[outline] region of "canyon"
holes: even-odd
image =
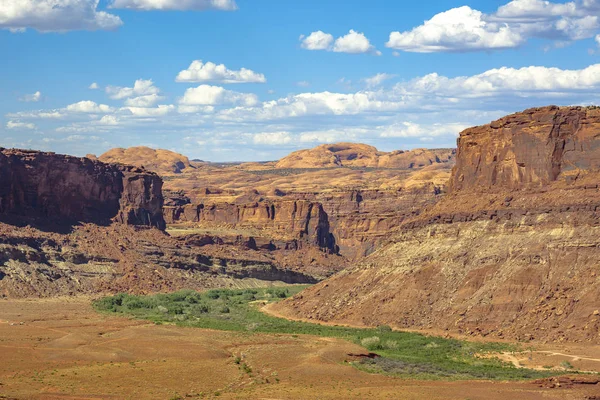
[[[457,150],[449,149],[381,152],[367,145],[333,144],[294,153],[280,161],[257,163],[216,163],[189,161],[190,167],[178,169],[137,160],[137,166],[126,166],[126,159],[113,158],[110,165],[97,160],[18,150],[2,150],[0,160],[3,183],[0,198],[0,296],[15,297],[124,291],[147,293],[181,288],[248,287],[276,282],[317,284],[293,298],[279,304],[274,312],[287,317],[364,326],[389,325],[396,327],[521,340],[600,342],[600,312],[596,300],[600,294],[599,260],[600,198],[600,110],[593,107],[550,107],[527,110],[460,133]],[[141,150],[153,160],[157,153]],[[174,155],[169,160],[188,159]],[[121,150],[111,154],[132,154]]]
[[[505,117],[488,125],[468,129],[459,134],[456,164],[451,175],[447,194],[419,214],[405,220],[391,233],[388,242],[360,263],[278,305],[278,314],[291,317],[367,326],[381,325],[518,340],[600,342],[600,312],[597,301],[600,295],[600,280],[598,268],[600,261],[600,165],[600,110],[593,107],[543,107]]]

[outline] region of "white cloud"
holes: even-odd
[[[333,35],[323,32],[319,30],[314,32],[307,36],[303,35],[300,36],[301,43],[301,47],[308,50],[330,50],[334,42],[334,38]]]
[[[125,100],[124,105],[131,107],[151,107],[155,105],[159,101],[163,99],[163,97],[156,94],[150,94],[133,98],[129,98]]]
[[[228,69],[224,64],[217,64],[210,62],[203,63],[201,60],[194,60],[186,70],[182,70],[176,77],[176,82],[208,82],[233,83],[265,83],[266,79],[264,75],[245,68],[237,71]]]
[[[585,91],[594,91],[600,88],[600,64],[596,64],[580,70],[564,70],[556,68],[533,66],[517,69],[505,67],[489,70],[481,74],[465,77],[448,78],[434,73],[414,80],[407,84],[402,84],[398,86],[410,92],[427,93],[450,96],[482,97],[500,93],[511,92],[520,96],[532,95],[536,93],[544,94],[560,94],[567,95],[572,92]]]
[[[109,8],[122,8],[147,11],[148,10],[178,10],[182,11],[187,10],[199,11],[210,10],[233,11],[238,9],[235,0],[113,0]]]
[[[501,49],[515,47],[523,43],[523,39],[519,33],[507,25],[502,25],[486,22],[484,18],[484,14],[467,6],[462,6],[436,15],[422,25],[406,32],[391,32],[386,47],[398,50],[417,52],[462,51],[489,49]]]
[[[306,87],[310,86],[310,83],[307,81],[300,81],[296,83],[297,86],[302,87]]]
[[[91,90],[95,90],[99,89],[99,85],[95,82],[94,82],[87,88]]]
[[[376,87],[381,85],[384,81],[394,78],[397,75],[385,73],[379,73],[369,78],[365,78],[364,81],[367,87],[370,88]]]
[[[442,124],[438,123],[427,125],[423,125],[412,122],[401,122],[403,123],[394,124],[384,128],[379,136],[389,138],[395,137],[406,138],[413,138],[436,137],[444,135],[457,137],[460,132],[471,126],[467,124],[453,123],[449,123]]]
[[[155,87],[152,80],[144,80],[140,79],[136,80],[133,87],[126,87],[110,86],[106,87],[106,93],[113,99],[122,99],[131,97],[157,94],[161,91],[156,87]]]
[[[31,130],[36,128],[36,125],[32,123],[24,123],[22,122],[9,120],[6,125],[6,128],[11,130],[16,129],[26,129]]]
[[[334,40],[332,35],[319,30],[314,32],[307,36],[303,35],[300,35],[301,47],[307,50],[322,50],[355,54],[361,54],[368,53],[376,55],[381,55],[381,52],[377,50],[370,42],[363,33],[357,32],[351,29],[349,33]]]
[[[259,103],[256,94],[247,93],[243,93],[227,90],[222,87],[207,85],[201,85],[195,88],[190,88],[186,90],[184,96],[180,99],[179,103],[183,105],[208,105],[237,104],[252,107]]]
[[[177,109],[178,113],[182,114],[203,113],[213,113],[214,111],[215,110],[213,106],[208,106],[188,105],[179,105]]]
[[[451,9],[436,15],[422,25],[405,32],[392,32],[385,46],[398,50],[413,52],[438,52],[495,50],[519,47],[533,37],[551,40],[559,43],[592,38],[600,28],[600,21],[597,15],[600,10],[600,2],[593,0],[574,1],[566,3],[554,3],[544,0],[514,0],[502,6],[494,14],[486,14],[466,6]]]
[[[106,115],[102,117],[98,122],[100,125],[104,125],[115,126],[119,124],[119,120],[117,116],[113,115]]]
[[[176,109],[174,105],[159,105],[156,107],[151,108],[145,107],[124,107],[119,110],[124,111],[130,114],[135,117],[143,117],[141,118],[150,117],[154,117],[163,116],[167,115],[171,113]]]
[[[76,113],[105,113],[110,112],[114,110],[113,108],[107,105],[102,104],[98,104],[92,101],[81,101],[76,103],[69,105],[65,108],[66,111]]]
[[[41,100],[41,93],[42,92],[38,91],[32,94],[27,94],[20,98],[19,100],[25,102],[37,102]]]
[[[292,137],[289,132],[265,132],[263,133],[258,133],[253,135],[253,141],[255,144],[272,145],[278,145],[287,144],[292,142]]]
[[[377,55],[381,55],[381,52],[377,51],[373,45],[369,41],[363,33],[360,33],[353,30],[350,30],[348,34],[337,39],[336,40],[333,46],[333,52],[339,52],[355,54],[366,53],[372,53]]]
[[[0,28],[9,29],[13,32],[21,32],[26,29],[31,28],[43,32],[62,32],[76,30],[114,30],[124,24],[118,16],[97,10],[99,0],[2,0],[0,4]]]

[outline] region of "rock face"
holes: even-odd
[[[151,226],[164,230],[165,224],[162,214],[162,180],[155,174],[133,167],[107,164],[92,160],[41,152],[10,149],[0,149],[0,217],[20,217],[58,222],[88,222],[105,225],[114,220],[125,224]]]
[[[323,145],[310,149],[296,151],[276,162],[276,168],[317,168],[350,167],[391,168],[406,169],[417,168],[439,163],[452,162],[455,152],[451,149],[419,149],[408,151],[379,152],[375,147],[364,144],[354,143],[337,143]]]
[[[188,158],[180,154],[168,150],[160,149],[153,149],[148,147],[140,146],[139,147],[121,148],[112,149],[103,154],[98,157],[99,160],[108,163],[117,163],[141,167],[159,174],[181,173],[185,170],[193,169]]]
[[[338,250],[334,237],[330,230],[328,216],[321,204],[300,200],[299,201],[263,202],[256,202],[242,205],[227,203],[204,205],[206,204],[190,204],[182,206],[165,207],[165,214],[167,223],[193,223],[197,226],[225,226],[246,229],[251,228],[268,231],[271,236],[285,239],[298,240],[314,245],[332,254],[336,254]]]
[[[523,340],[589,341],[599,343],[600,319],[600,275],[596,267],[600,264],[600,152],[600,110],[593,108],[570,108],[544,107],[505,117],[488,125],[466,130],[460,135],[456,166],[452,172],[451,189],[441,200],[402,222],[387,244],[359,265],[336,275],[278,306],[282,314],[335,322],[370,325],[386,324],[398,327],[442,330]]]
[[[581,174],[600,169],[600,109],[576,107],[565,108],[555,107],[528,109],[523,112],[505,117],[488,125],[468,129],[461,133],[458,143],[459,152],[455,172],[451,180],[453,190],[477,190],[494,188],[496,190],[542,187],[559,179],[575,179]]]

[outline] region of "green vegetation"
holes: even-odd
[[[225,289],[213,290],[202,293],[187,290],[168,294],[159,294],[151,296],[135,296],[124,294],[103,298],[93,303],[98,311],[125,314],[159,323],[170,323],[185,326],[220,330],[288,334],[304,334],[345,339],[361,345],[371,352],[375,352],[382,357],[370,358],[363,357],[354,365],[368,372],[383,373],[422,379],[482,379],[505,380],[530,379],[556,375],[557,371],[538,371],[515,367],[492,356],[499,352],[516,350],[513,346],[499,343],[476,343],[393,330],[385,325],[370,330],[336,326],[328,326],[287,320],[266,315],[259,310],[258,305],[280,300],[303,290],[304,285],[284,288],[232,290]],[[236,359],[238,365],[242,359]]]

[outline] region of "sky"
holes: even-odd
[[[535,0],[436,0],[409,4],[393,0],[0,0],[0,147],[19,147],[77,155],[100,154],[113,147],[144,146],[174,150],[194,159],[214,161],[255,161],[279,159],[294,150],[343,141],[366,143],[385,151],[400,149],[454,147],[459,131],[527,108],[548,105],[586,105],[599,103],[600,75],[600,0],[549,1]]]

